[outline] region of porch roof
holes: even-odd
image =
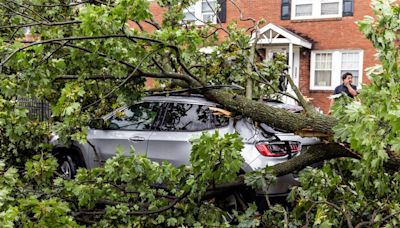
[[[259,38],[257,42],[257,44],[288,44],[293,43],[291,44],[297,45],[310,49],[312,48],[312,43],[304,38],[293,32],[280,26],[276,25],[272,23],[270,23],[259,30]],[[251,43],[253,43],[255,38],[255,33],[252,33]]]

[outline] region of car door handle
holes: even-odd
[[[143,137],[137,136],[133,136],[135,137],[131,137],[130,136],[129,141],[136,143],[137,142],[145,141],[145,138]]]

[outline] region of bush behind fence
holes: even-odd
[[[28,115],[28,117],[32,120],[45,121],[49,121],[51,116],[51,111],[49,103],[46,102],[33,99],[19,98],[18,101],[18,107],[22,108],[26,108],[29,110]]]

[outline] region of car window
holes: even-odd
[[[110,121],[109,129],[133,130],[150,130],[153,124],[162,103],[154,102],[145,102],[133,105],[124,110],[113,115]]]
[[[227,126],[229,122],[229,118],[226,117],[222,115],[218,114],[215,114],[214,112],[213,117],[214,115],[213,122],[216,128]]]
[[[178,103],[170,103],[165,115],[163,123],[159,126],[159,130],[164,131],[199,131],[214,128],[213,120],[213,116],[211,114],[211,110],[205,105],[190,104]]]

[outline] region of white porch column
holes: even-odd
[[[288,72],[290,77],[293,78],[293,44],[291,41],[289,44],[289,48],[288,55],[289,55],[288,59],[288,63],[289,67]]]
[[[288,59],[288,71],[289,77],[293,80],[294,73],[293,72],[294,66],[293,68],[294,63],[293,58],[293,43],[291,42],[289,42]],[[286,97],[282,99],[284,99],[286,103],[291,104],[295,104],[296,102],[292,99],[288,97]],[[292,95],[295,95],[293,90],[289,83],[288,82],[287,92]]]

